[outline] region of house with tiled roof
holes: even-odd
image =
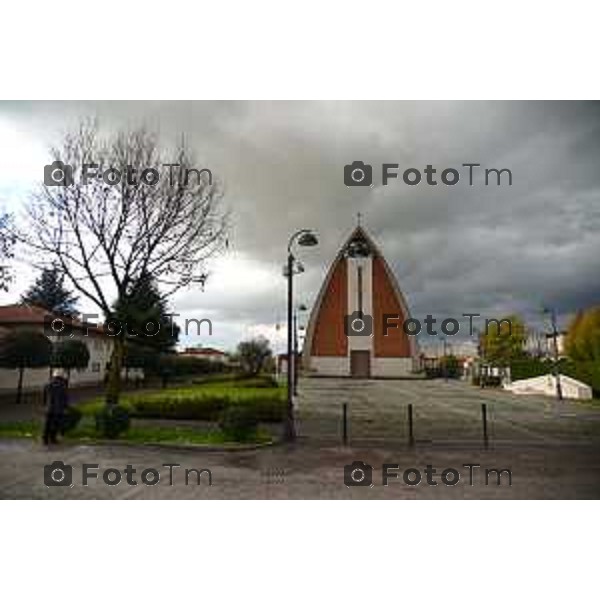
[[[228,360],[228,355],[223,351],[210,347],[188,347],[179,353],[180,356],[206,359],[212,362],[217,362],[226,363]]]
[[[86,344],[90,355],[90,360],[86,369],[70,372],[70,386],[103,384],[113,347],[113,339],[98,322],[84,322],[76,318],[70,319],[53,314],[42,308],[27,303],[0,306],[0,339],[10,331],[17,329],[28,329],[44,333],[54,343],[68,339],[77,339]],[[31,390],[40,389],[47,383],[50,373],[48,368],[24,370],[23,388]],[[0,393],[16,389],[18,376],[18,370],[0,369]],[[128,375],[133,379],[143,376],[141,371],[131,369]]]

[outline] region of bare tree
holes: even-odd
[[[159,147],[157,136],[144,129],[120,132],[102,138],[96,124],[83,123],[77,132],[66,136],[61,147],[53,150],[54,163],[46,169],[44,186],[32,199],[28,207],[28,229],[19,236],[46,261],[58,264],[75,289],[99,308],[107,319],[112,319],[114,302],[121,304],[136,294],[136,285],[150,272],[166,297],[181,288],[206,281],[206,261],[226,245],[227,216],[221,208],[222,191],[218,183],[213,182],[211,172],[194,164],[192,155],[184,143],[169,153]],[[114,342],[106,397],[107,403],[117,403],[120,391],[120,373],[124,352],[124,327],[117,333],[113,328]]]
[[[15,237],[12,228],[12,217],[8,213],[0,214],[0,261],[3,261],[0,264],[0,290],[7,291],[9,285],[13,279],[10,268],[5,262],[13,258],[13,248],[15,241]]]

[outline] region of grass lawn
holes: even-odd
[[[199,381],[192,384],[157,390],[138,390],[126,392],[121,396],[120,405],[127,410],[132,420],[130,428],[119,436],[120,441],[143,444],[148,443],[228,446],[240,444],[216,426],[224,411],[232,407],[242,406],[250,411],[258,423],[276,423],[282,421],[285,405],[285,389],[277,387],[271,380],[262,378],[246,379],[225,379],[213,381]],[[82,414],[82,418],[76,428],[66,434],[65,440],[84,442],[99,442],[103,439],[96,429],[95,416],[105,405],[103,398],[95,398],[78,403],[76,407]],[[42,420],[25,420],[0,424],[0,437],[41,438]],[[244,443],[266,443],[272,441],[272,436],[259,426],[244,439]],[[194,421],[211,422],[216,425],[207,429],[198,426]],[[160,424],[152,424],[153,420],[160,419]],[[171,424],[174,419],[179,422]]]
[[[210,431],[200,431],[192,426],[173,426],[169,427],[147,426],[138,427],[134,423],[129,430],[120,436],[117,440],[139,444],[192,445],[234,447],[240,444],[227,438],[224,433],[218,430]],[[43,426],[41,422],[32,420],[7,423],[0,423],[0,438],[27,438],[37,440],[41,439]],[[99,436],[92,418],[87,417],[73,430],[66,433],[65,441],[94,443],[111,441]],[[245,442],[251,444],[264,444],[272,441],[272,436],[263,430],[259,429],[256,434]]]

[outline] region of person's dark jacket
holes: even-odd
[[[67,381],[61,377],[55,377],[46,386],[44,390],[44,402],[48,405],[47,413],[55,415],[63,415],[68,404]]]

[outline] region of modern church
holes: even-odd
[[[402,323],[410,317],[408,307],[394,275],[380,251],[363,227],[358,225],[335,258],[322,285],[309,320],[303,354],[303,365],[307,374],[317,376],[349,376],[359,378],[390,378],[408,376],[414,371],[417,350],[415,337],[404,334]],[[389,325],[386,333],[383,326],[386,320]]]

